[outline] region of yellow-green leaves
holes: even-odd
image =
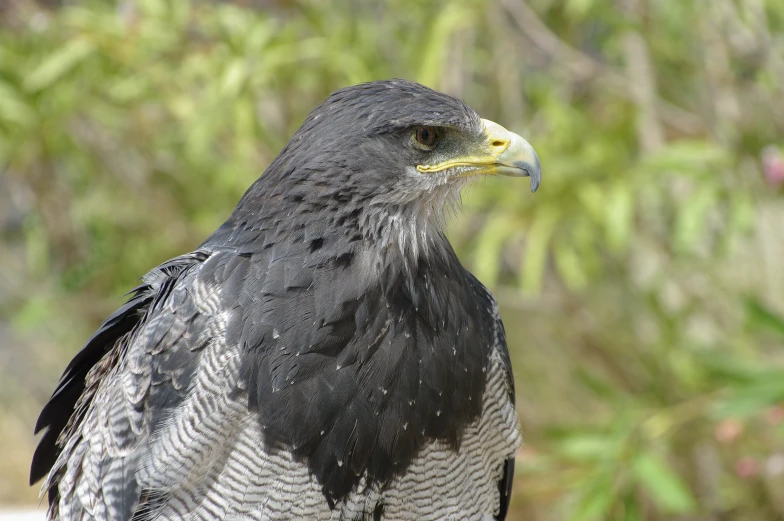
[[[25,77],[23,85],[28,92],[36,93],[51,86],[80,63],[91,55],[95,46],[85,38],[79,38],[67,42],[65,46],[55,52],[48,57]]]
[[[501,266],[500,259],[504,246],[515,236],[520,237],[520,230],[516,229],[515,223],[502,213],[488,217],[475,249],[474,260],[474,272],[477,277],[492,286],[498,281],[498,277]]]
[[[692,512],[695,507],[695,501],[686,483],[669,465],[665,460],[650,452],[645,452],[636,457],[632,463],[631,468],[634,476],[653,501],[664,513],[681,514]]]
[[[10,124],[15,124],[25,126],[30,125],[36,117],[34,110],[28,103],[23,93],[18,90],[16,86],[0,80],[0,120],[4,121]]]
[[[445,59],[446,53],[458,30],[463,27],[470,25],[472,17],[478,15],[457,3],[453,3],[437,14],[431,27],[426,31],[427,39],[424,44],[416,80],[422,84],[438,88],[438,80],[445,75]]]
[[[552,235],[558,219],[558,209],[552,208],[543,208],[536,215],[526,235],[521,267],[521,287],[525,293],[536,293],[540,289],[548,257],[550,252],[549,247]]]

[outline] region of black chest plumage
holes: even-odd
[[[485,290],[460,264],[446,240],[417,259],[404,259],[395,243],[378,252],[361,240],[336,239],[306,226],[282,240],[251,232],[254,241],[241,240],[250,232],[225,231],[232,234],[231,251],[211,256],[199,275],[220,284],[225,308],[231,309],[226,340],[244,351],[241,395],[247,393],[250,409],[257,412],[267,448],[280,447],[292,451],[296,458],[305,461],[331,503],[340,502],[365,476],[367,484],[383,484],[404,471],[427,441],[438,439],[458,448],[464,428],[480,415],[488,361],[495,337],[491,303]]]

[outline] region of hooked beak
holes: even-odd
[[[417,165],[417,171],[424,173],[437,173],[452,169],[459,172],[455,177],[462,177],[480,175],[500,175],[514,177],[530,177],[531,192],[535,192],[539,187],[541,179],[541,167],[537,154],[531,145],[520,136],[489,120],[482,119],[486,141],[481,144],[482,151],[468,156],[456,158],[434,165]]]
[[[498,175],[517,177],[530,177],[531,192],[535,192],[538,188],[541,180],[541,168],[538,156],[532,146],[520,136],[489,120],[482,120],[489,143],[495,152],[494,173]]]

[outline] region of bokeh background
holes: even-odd
[[[450,222],[449,233],[463,262],[495,292],[501,304],[517,379],[518,406],[527,445],[518,454],[512,520],[542,521],[641,520],[784,520],[784,3],[779,0],[456,0],[451,2],[318,0],[222,2],[171,0],[41,2],[5,0],[0,7],[0,505],[36,505],[38,488],[26,486],[35,417],[70,358],[143,273],[166,259],[195,248],[228,215],[240,196],[283,146],[309,110],[334,89],[367,80],[404,76],[460,97],[484,115],[527,137],[538,151],[545,171],[539,193],[529,194],[527,180],[482,180],[464,195],[464,213]]]

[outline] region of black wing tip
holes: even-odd
[[[35,435],[37,435],[50,424],[46,423],[48,419],[44,418],[44,413],[45,408],[44,408],[38,418],[35,425],[33,433]]]
[[[499,514],[495,518],[496,521],[505,521],[508,512],[511,499],[512,488],[515,468],[515,457],[510,457],[504,461],[504,470],[502,478],[498,483],[500,497]]]
[[[51,431],[47,431],[39,443],[33,455],[30,471],[29,480],[29,485],[32,486],[47,476],[52,467],[49,463],[54,461],[56,450],[55,444],[51,438]]]

